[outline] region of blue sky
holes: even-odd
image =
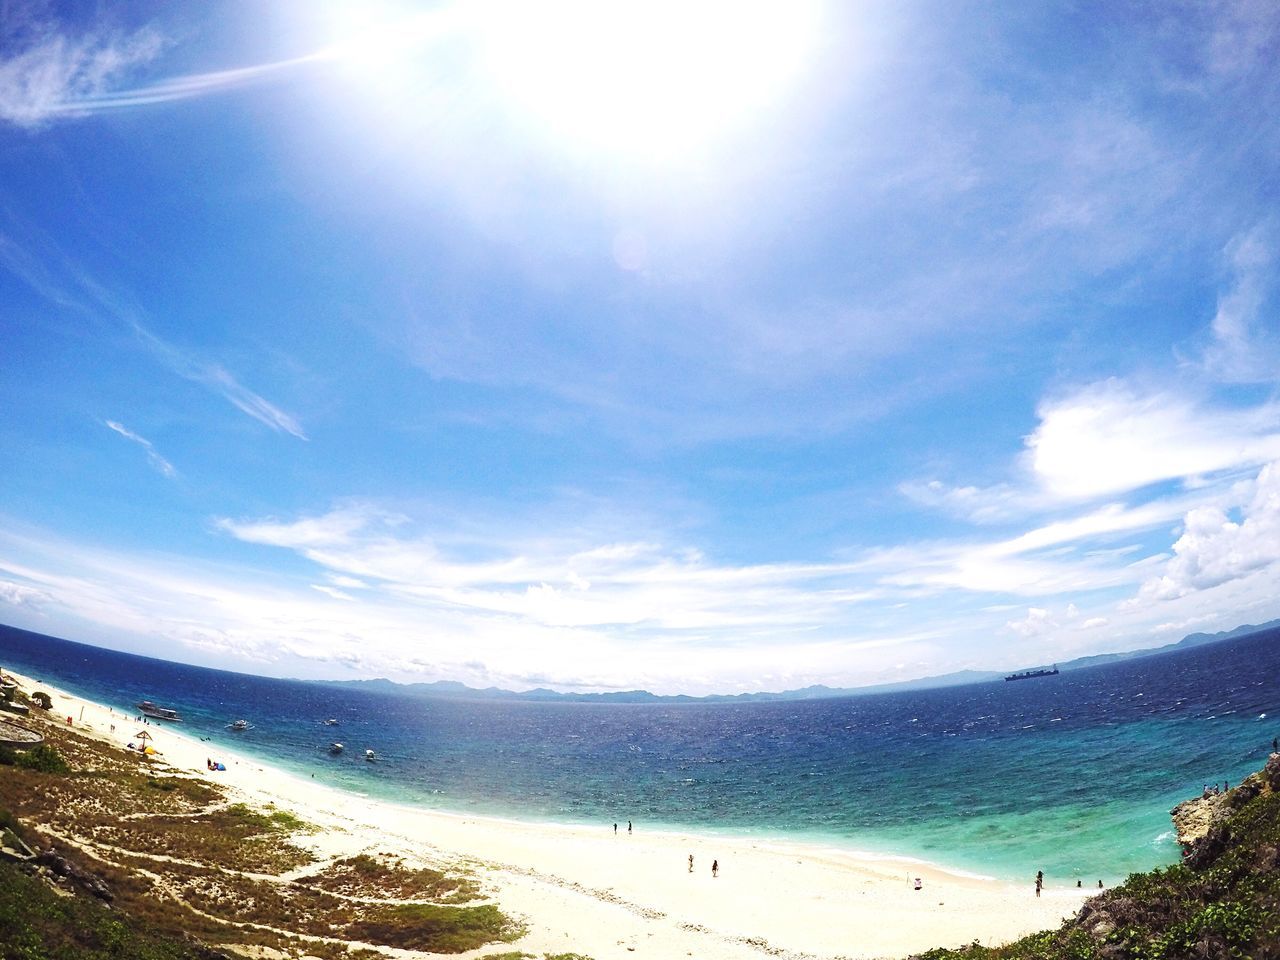
[[[31,4],[4,12],[0,52],[0,622],[137,652],[267,674],[701,692],[875,683],[969,668],[1017,668],[1280,617],[1280,329],[1277,306],[1280,11],[1266,2],[1133,5],[698,3],[456,3]]]

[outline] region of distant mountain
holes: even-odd
[[[964,670],[936,676],[853,688],[834,688],[822,684],[788,691],[696,696],[686,695],[659,695],[643,690],[619,691],[600,693],[566,693],[544,688],[514,691],[493,687],[473,688],[457,681],[440,681],[403,684],[384,678],[358,680],[320,681],[330,684],[407,695],[446,699],[633,704],[656,703],[704,703],[794,701],[951,687],[995,680],[1006,675],[1008,671]],[[1056,664],[1060,671],[1071,671],[1108,663],[1130,660],[1223,641],[1270,629],[1280,628],[1280,619],[1257,625],[1244,625],[1214,634],[1195,633],[1167,645],[1124,652],[1087,656]]]
[[[1118,653],[1094,655],[1075,659],[1058,665],[1059,670],[1073,670],[1108,663],[1134,659],[1172,651],[1176,649],[1185,649],[1223,641],[1250,634],[1280,627],[1280,619],[1257,625],[1243,625],[1228,631],[1222,631],[1214,634],[1196,633],[1188,635],[1176,642],[1156,647]]]

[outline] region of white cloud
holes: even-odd
[[[1211,588],[1280,562],[1280,464],[1272,463],[1262,469],[1252,487],[1252,497],[1242,506],[1239,521],[1233,520],[1221,506],[1199,507],[1187,512],[1181,536],[1173,545],[1173,557],[1168,562],[1163,574],[1144,583],[1139,596],[1144,599],[1168,599]]]
[[[1043,499],[1007,484],[1000,484],[989,487],[968,486],[951,486],[936,478],[925,482],[909,481],[899,485],[899,492],[916,503],[977,524],[997,523],[1026,516],[1029,511],[1043,508]]]
[[[149,463],[157,470],[165,476],[171,478],[176,477],[176,471],[172,464],[157,452],[151,442],[145,438],[129,430],[117,421],[108,420],[104,423],[108,428],[122,436],[140,445],[146,451]]]
[[[21,584],[6,580],[0,580],[0,602],[17,606],[38,607],[50,599],[48,595],[43,592]]]
[[[1214,342],[1205,353],[1204,364],[1211,375],[1228,382],[1272,382],[1280,376],[1280,344],[1271,331],[1275,324],[1268,324],[1262,315],[1273,283],[1275,255],[1269,229],[1265,226],[1258,226],[1234,239],[1224,252],[1233,275],[1232,287],[1220,296],[1211,326]]]
[[[0,119],[16,125],[31,128],[39,127],[54,117],[83,112],[76,102],[98,95],[136,66],[152,61],[163,47],[163,40],[154,30],[144,29],[128,35],[90,33],[72,38],[44,26],[29,31],[29,45],[0,61]]]
[[[1255,466],[1280,457],[1280,406],[1274,403],[1246,409],[1213,409],[1165,391],[1142,392],[1116,379],[1092,385],[1067,396],[1040,405],[1040,424],[1027,441],[1026,460],[1036,479],[1047,492],[1064,499],[1087,499],[1140,489],[1154,483]]]

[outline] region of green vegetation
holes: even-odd
[[[336,861],[319,873],[303,878],[298,882],[329,891],[382,899],[425,900],[451,904],[463,903],[475,900],[479,895],[478,885],[469,878],[429,869],[407,869],[399,858],[387,857],[383,860],[366,854],[361,854],[355,857]]]
[[[65,774],[70,772],[70,767],[54,747],[46,743],[42,743],[32,748],[18,752],[13,765],[25,769],[52,774]]]
[[[1036,934],[1000,948],[986,948],[975,944],[957,949],[936,949],[921,955],[921,960],[1177,960],[1194,957],[1280,958],[1280,763],[1270,762],[1261,774],[1254,775],[1230,794],[1231,816],[1191,846],[1184,863],[1129,877],[1123,884],[1088,901],[1076,917],[1057,930]]]
[[[0,777],[0,835],[20,837],[38,851],[56,846],[56,867],[31,875],[10,864],[0,864],[0,955],[3,960],[62,960],[74,957],[205,958],[233,954],[238,946],[330,960],[379,960],[387,947],[458,953],[517,939],[524,931],[492,903],[467,904],[479,898],[479,886],[468,876],[406,866],[400,857],[359,855],[316,865],[310,876],[295,881],[291,872],[316,862],[315,855],[294,840],[316,829],[285,810],[227,803],[223,788],[98,742],[79,731],[39,718],[48,747],[13,754],[14,765]],[[109,910],[95,896],[111,899]]]
[[[491,904],[469,907],[444,906],[429,904],[374,905],[365,917],[348,926],[346,934],[351,939],[437,953],[458,953],[474,949],[495,941],[511,941],[524,934],[523,928],[513,922]]]
[[[6,960],[139,960],[198,960],[208,955],[208,950],[181,940],[148,931],[145,927],[87,898],[59,896],[40,879],[23,873],[11,864],[0,863],[0,931],[4,932],[0,953]]]

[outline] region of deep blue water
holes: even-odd
[[[687,827],[706,832],[799,840],[867,851],[903,854],[1013,880],[1042,869],[1052,877],[1112,880],[1177,858],[1167,810],[1211,781],[1237,781],[1260,766],[1280,728],[1280,629],[1198,648],[1013,683],[991,682],[938,690],[783,703],[621,705],[430,700],[408,695],[255,677],[136,657],[0,626],[0,664],[124,710],[143,697],[181,709],[184,732],[229,747],[350,791],[450,810],[603,825],[632,819],[638,828]],[[237,735],[224,725],[243,716],[255,727]],[[333,758],[325,748],[335,738],[347,744],[347,753]],[[383,762],[364,763],[363,748],[375,748]]]

